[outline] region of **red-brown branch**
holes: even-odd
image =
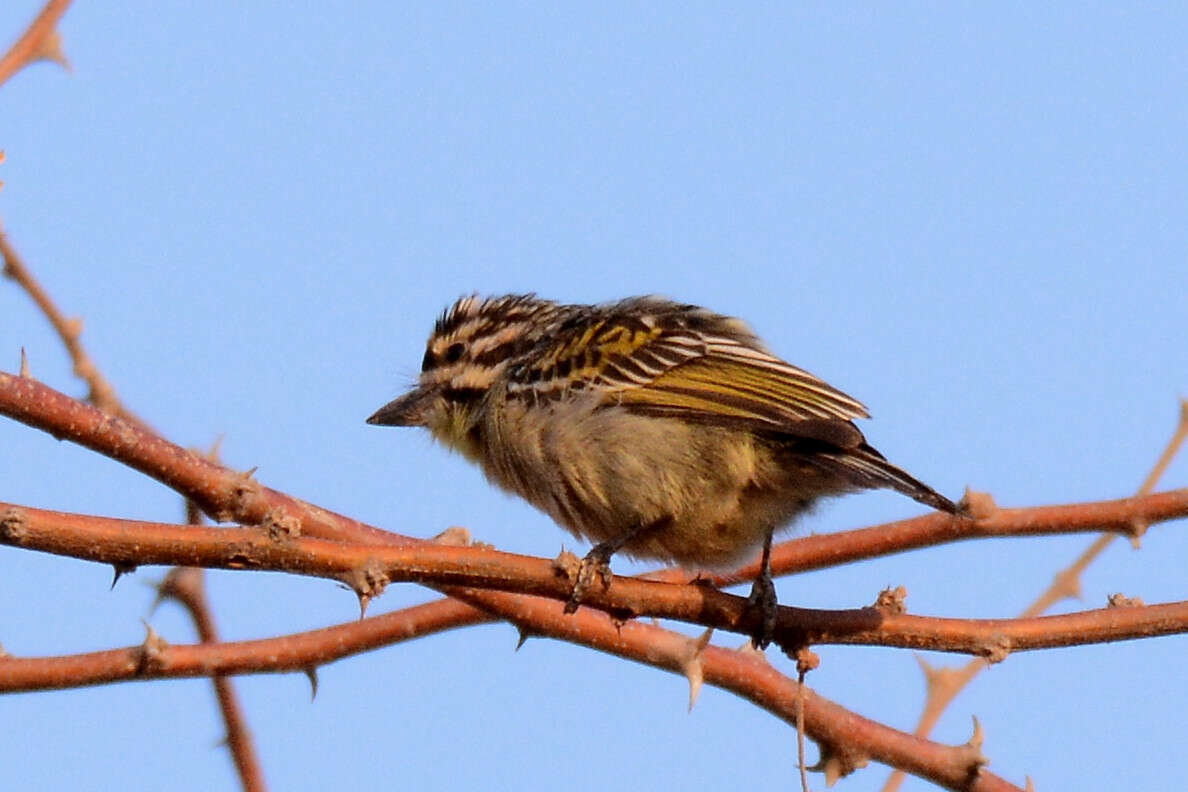
[[[860,759],[872,759],[902,768],[953,790],[1022,791],[979,767],[982,760],[976,748],[943,746],[882,725],[851,712],[807,689],[803,691],[759,656],[709,646],[697,651],[695,640],[638,621],[620,625],[601,613],[588,610],[565,616],[560,603],[509,594],[459,590],[459,597],[482,603],[482,608],[519,625],[524,632],[566,640],[686,676],[691,663],[699,664],[703,680],[752,701],[792,725],[796,721],[798,696],[803,701],[806,732],[822,746],[823,758],[837,762],[841,771],[853,769]],[[310,632],[262,640],[195,646],[169,645],[154,637],[143,646],[65,657],[35,658],[0,658],[0,690],[31,690],[122,681],[302,670],[377,647],[472,623],[477,615],[470,606],[455,600],[442,600],[393,613]]]
[[[49,0],[25,32],[0,59],[0,86],[22,68],[40,57],[46,50],[56,32],[57,23],[70,5],[71,0]]]
[[[231,680],[227,675],[217,674],[211,678],[227,731],[226,741],[245,792],[265,792],[267,786],[247,720]],[[194,622],[201,642],[209,645],[221,642],[205,589],[204,570],[188,567],[178,567],[171,570],[159,587],[158,599],[173,599],[185,608]]]
[[[443,599],[395,612],[293,635],[258,640],[188,646],[168,646],[149,651],[143,646],[58,657],[23,658],[0,655],[0,693],[70,688],[145,679],[306,671],[341,658],[489,619],[472,606],[452,599]],[[151,662],[150,653],[166,651],[167,662]]]
[[[925,706],[913,733],[920,737],[927,737],[951,702],[988,665],[984,659],[973,659],[959,669],[936,669],[922,662],[928,682]],[[1051,583],[1022,613],[1023,617],[1039,616],[1061,600],[1079,594],[1079,576],[1114,540],[1115,534],[1105,533],[1097,538],[1068,566],[1056,573]],[[1188,437],[1188,400],[1181,399],[1178,423],[1161,454],[1137,492],[1140,497],[1151,493]],[[890,775],[881,792],[896,792],[904,779],[904,772],[897,769]],[[1144,529],[1148,523],[1136,521],[1135,529]]]
[[[947,543],[985,538],[1040,536],[1099,531],[1134,537],[1137,527],[1188,516],[1184,511],[1184,490],[1173,490],[1156,496],[1134,497],[1088,503],[1017,508],[994,508],[986,516],[975,519],[952,518],[936,513],[864,528],[795,538],[773,547],[772,560],[773,573],[779,575],[795,574]],[[730,585],[755,579],[759,568],[756,561],[731,573],[709,578],[716,585]],[[684,580],[689,577],[676,569],[650,575],[653,579]]]
[[[368,598],[392,582],[417,582],[447,589],[462,586],[541,596],[560,601],[568,599],[572,585],[552,561],[480,548],[421,543],[398,546],[358,545],[310,537],[274,536],[254,528],[216,528],[131,521],[61,513],[0,503],[0,543],[120,566],[151,564],[282,571],[343,581]],[[997,659],[1015,651],[1111,641],[1188,631],[1188,606],[1185,602],[1132,608],[1110,608],[1036,619],[947,619],[896,613],[874,608],[823,610],[780,606],[775,633],[780,644],[789,648],[805,644],[863,644],[967,653]],[[670,583],[618,576],[609,588],[593,587],[585,603],[621,618],[644,616],[672,619],[749,635],[757,616],[745,599],[701,585]],[[1188,489],[1151,497],[1163,509],[1169,500],[1188,510]]]
[[[171,442],[140,423],[121,418],[74,399],[32,379],[0,372],[0,412],[21,422],[100,453],[153,478],[199,505],[205,513],[220,522],[234,521],[263,526],[281,533],[295,531],[310,535],[353,541],[395,545],[419,541],[381,530],[264,487],[247,474],[234,472]]]
[[[406,549],[421,542],[372,528],[261,487],[247,476],[223,469],[119,418],[108,416],[30,380],[0,373],[0,412],[72,440],[140,469],[199,502],[208,512],[268,526],[272,539],[265,538],[271,548],[308,541],[308,536],[332,537],[349,552]],[[936,636],[963,644],[963,649],[996,658],[1006,651],[1037,645],[1035,632],[1059,629],[1058,623],[1010,626],[1002,622],[966,622],[962,633],[961,620],[936,620],[888,614],[870,609],[846,612],[824,612],[825,623],[812,623],[813,611],[781,610],[780,629],[802,641],[814,627],[834,630],[836,634],[820,635],[825,640],[859,642],[864,632],[894,626],[903,645],[928,647]],[[585,609],[576,616],[563,616],[556,602],[489,591],[467,592],[483,609],[519,623],[527,632],[563,638],[603,649],[590,640],[583,641],[566,633],[593,617],[606,618]],[[419,547],[429,553],[417,563],[438,564],[438,569],[414,569],[407,579],[443,580],[464,583],[473,572],[467,565],[478,561],[480,574],[476,582],[487,584],[510,569],[500,565],[516,557],[485,551],[479,556],[464,556],[471,548]],[[702,623],[722,622],[739,630],[739,599],[698,587],[668,586],[668,593],[677,598],[661,602],[662,607],[638,610],[681,618],[692,607],[702,612],[718,610],[713,620],[690,619]],[[1113,636],[1154,634],[1180,618],[1175,605],[1141,609],[1117,609],[1105,617],[1087,613],[1087,618]],[[646,582],[618,578],[609,592],[591,592],[590,603],[617,612],[633,612]],[[1174,492],[1111,508],[1152,509],[1148,516],[1157,520],[1183,515],[1184,493]],[[540,572],[552,569],[548,562],[526,559],[537,566],[522,582],[523,590],[557,597],[568,592],[568,584],[559,592],[543,582]],[[1030,521],[1020,511],[1007,519],[1008,529],[1030,534],[1087,529],[1067,522],[1049,530]],[[1101,520],[1106,512],[1076,510],[1055,515],[1064,520]],[[893,552],[893,544],[882,541],[869,545],[880,552]],[[459,623],[474,621],[475,615],[460,613]],[[1121,626],[1117,615],[1130,611],[1130,615]],[[933,516],[924,520],[952,522],[949,518]],[[932,528],[941,533],[948,529],[937,522]],[[325,554],[314,554],[319,564],[327,561]],[[442,551],[462,554],[452,557],[436,555]],[[633,622],[623,629],[647,627]],[[193,549],[193,533],[184,538]],[[390,560],[413,563],[413,557]],[[1070,629],[1081,631],[1086,626],[1078,623]],[[853,741],[838,743],[849,750]],[[365,573],[374,572],[374,566],[362,568]]]
[[[106,413],[118,415],[134,424],[146,426],[141,419],[123,406],[113,387],[101,374],[81,343],[81,322],[67,318],[33,275],[4,233],[0,228],[0,256],[3,260],[3,274],[16,282],[31,298],[56,331],[72,362],[75,375],[84,381],[89,388],[88,401]]]

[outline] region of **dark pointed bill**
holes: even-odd
[[[431,403],[434,397],[432,392],[418,387],[383,406],[367,419],[367,424],[390,426],[424,426]]]

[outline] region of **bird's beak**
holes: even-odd
[[[390,426],[426,426],[434,397],[433,391],[418,387],[383,406],[367,419],[367,424]]]

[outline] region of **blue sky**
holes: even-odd
[[[971,485],[1010,506],[1122,497],[1136,489],[1171,431],[1188,383],[1188,171],[1183,140],[1188,139],[1188,11],[1095,4],[899,4],[893,9],[840,9],[828,4],[723,9],[715,4],[602,5],[583,9],[516,4],[356,5],[348,15],[277,2],[192,8],[79,1],[61,25],[73,73],[38,64],[0,88],[0,216],[11,239],[68,313],[85,318],[84,341],[129,406],[182,445],[206,448],[221,436],[224,461],[290,493],[399,532],[428,537],[454,524],[505,550],[552,557],[562,544],[584,551],[539,513],[491,489],[477,471],[415,432],[369,428],[362,419],[412,381],[434,316],[461,293],[531,291],[570,302],[658,292],[747,318],[775,351],[867,402],[875,419],[862,428],[882,452],[949,496]],[[239,684],[273,789],[371,785],[378,776],[411,788],[602,788],[614,778],[633,788],[794,786],[794,733],[731,695],[708,689],[688,715],[684,680],[567,645],[532,640],[517,653],[515,630],[499,624],[432,638],[324,667],[315,702],[302,675],[245,678]],[[1188,638],[1017,655],[983,675],[950,709],[935,736],[962,743],[979,717],[994,771],[1044,788],[1164,788],[1188,702],[1182,669]],[[0,764],[13,788],[227,789],[234,781],[208,683],[197,679],[0,698]],[[886,585],[904,585],[915,613],[1003,617],[1020,611],[1089,538],[973,542],[780,581],[783,602],[828,607],[865,605]],[[0,643],[20,656],[86,651],[137,643],[160,570],[144,568],[109,592],[107,568],[0,547]],[[160,521],[180,518],[178,498],[134,472],[10,422],[0,422],[0,498],[34,506]],[[209,585],[226,638],[258,637],[342,622],[357,613],[353,595],[328,582],[213,572]],[[824,647],[813,687],[859,712],[910,730],[922,704],[922,675],[908,652]],[[1119,591],[1153,602],[1185,598],[1183,522],[1153,529],[1137,553],[1120,542],[1084,577],[1085,607]],[[0,353],[15,370],[22,345],[38,378],[80,395],[59,344],[21,292],[0,283]],[[879,492],[835,501],[800,523],[801,532],[827,532],[919,513],[909,499]],[[151,622],[168,641],[190,642],[193,630],[177,608],[162,607]],[[37,9],[30,2],[0,17],[0,34],[10,42]],[[375,613],[428,598],[425,591],[401,586],[372,605]],[[886,774],[876,766],[840,783],[845,790],[877,790]],[[1185,485],[1188,461],[1170,469],[1164,486]]]

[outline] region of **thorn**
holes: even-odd
[[[967,486],[958,506],[962,514],[971,519],[978,520],[988,518],[997,512],[998,508],[992,496],[988,493],[974,491]]]
[[[122,576],[136,571],[137,567],[135,564],[120,563],[112,564],[113,568],[113,575],[109,590],[114,590],[115,585]]]
[[[689,689],[688,712],[692,712],[701,691],[704,679],[703,672],[703,666],[699,658],[691,660],[685,664],[684,669],[689,685]]]
[[[62,49],[62,39],[59,31],[55,30],[44,38],[37,49],[32,55],[32,60],[46,60],[56,63],[68,72],[72,71],[71,66]]]
[[[939,676],[941,670],[932,664],[921,654],[915,652],[914,656],[926,679],[926,683],[930,686],[934,684],[934,680]]]
[[[1108,608],[1115,608],[1141,607],[1145,605],[1144,601],[1140,598],[1136,597],[1128,597],[1120,593],[1116,593],[1109,596],[1108,601]]]
[[[145,580],[144,584],[154,589],[156,595],[150,606],[147,616],[150,618],[155,615],[157,609],[164,601],[169,596],[166,591],[167,579],[159,581]],[[112,585],[114,587],[114,579]]]
[[[252,467],[240,473],[238,477],[239,481],[235,483],[235,495],[242,498],[250,492],[259,489],[260,483],[254,480],[255,472],[260,469],[260,465],[252,465]]]
[[[261,485],[253,477],[258,468],[254,466],[248,470],[238,474],[232,486],[232,494],[235,504],[228,509],[223,509],[213,517],[219,522],[224,522],[236,519],[236,515],[250,513],[249,499],[256,499],[260,496]]]
[[[1078,574],[1070,569],[1064,569],[1055,576],[1052,589],[1054,594],[1062,599],[1067,598],[1082,599],[1082,593]]]
[[[2,644],[0,644],[0,659],[3,659],[13,657],[10,653],[5,650]]]
[[[150,581],[146,583],[157,591],[157,595],[150,609],[150,616],[163,601],[171,599],[179,603],[188,610],[192,612],[198,603],[204,599],[204,571],[198,568],[177,566],[170,569],[162,580],[156,582]]]
[[[465,527],[457,526],[450,526],[450,527],[431,538],[431,542],[447,546],[460,546],[465,547],[472,545],[472,539],[469,531]]]
[[[1147,531],[1149,526],[1147,522],[1137,519],[1132,519],[1129,524],[1129,530],[1127,534],[1133,550],[1141,549],[1141,540]]]
[[[704,671],[701,656],[713,635],[713,628],[708,628],[696,639],[691,639],[687,645],[688,650],[687,655],[681,662],[681,667],[689,684],[689,694],[688,711],[692,712],[701,691],[704,679]]]
[[[971,778],[976,776],[982,767],[989,764],[989,760],[981,751],[984,741],[984,731],[976,716],[972,716],[973,724],[973,733],[968,741],[962,746],[969,755],[969,774]]]
[[[552,562],[552,567],[556,575],[560,577],[564,577],[571,581],[576,581],[581,562],[579,558],[572,552],[562,547],[558,555]]]
[[[971,716],[973,724],[973,733],[965,745],[975,750],[980,751],[984,742],[984,730],[976,716]]]
[[[839,779],[848,775],[858,769],[865,767],[868,763],[868,758],[852,750],[842,749],[833,745],[819,742],[819,758],[816,764],[805,769],[812,771],[824,773],[827,786],[832,787]]]
[[[874,604],[874,608],[882,612],[890,614],[902,614],[906,612],[906,607],[905,602],[907,594],[906,588],[901,585],[893,589],[889,587],[883,589],[878,595]]]
[[[755,647],[753,642],[748,638],[736,651],[741,654],[750,655],[755,659],[760,659],[770,665],[770,663],[765,652]]]
[[[301,521],[280,508],[269,511],[261,522],[262,526],[266,528],[270,539],[278,542],[287,538],[296,538],[301,536]]]
[[[839,779],[845,775],[840,763],[836,757],[831,757],[825,761],[824,770],[827,787],[833,787]]]
[[[922,657],[917,656],[917,660],[925,676],[928,697],[950,695],[959,690],[962,684],[963,671],[949,667],[934,666]],[[988,663],[983,656],[983,661]]]
[[[518,639],[515,647],[513,651],[518,652],[525,644],[529,638],[535,637],[535,633],[534,633],[521,624],[514,624],[518,634]]]
[[[209,449],[205,452],[205,456],[209,461],[217,463],[220,461],[221,449],[225,439],[225,434],[221,433],[216,436]]]
[[[1025,792],[1035,792],[1036,788],[1033,780],[1029,775],[1025,777]]]
[[[142,618],[141,620],[146,632],[145,643],[160,641],[160,637],[148,621]]]
[[[145,671],[159,670],[165,666],[164,652],[169,646],[168,642],[159,635],[147,621],[142,619],[146,632],[146,636],[141,646],[141,655],[139,661],[139,671]]]
[[[26,350],[23,345],[20,350],[20,364],[19,377],[27,379],[31,377]]]
[[[389,578],[383,566],[370,560],[364,567],[353,570],[339,579],[354,591],[359,601],[360,611],[360,621],[364,618],[369,604],[372,599],[382,594],[389,582]]]
[[[1013,648],[1009,639],[1002,634],[993,636],[979,647],[980,653],[980,657],[989,664],[996,664],[1005,660],[1009,655]]]
[[[312,665],[305,668],[304,672],[308,679],[311,687],[311,702],[315,700],[318,691],[319,681],[317,666]]]

